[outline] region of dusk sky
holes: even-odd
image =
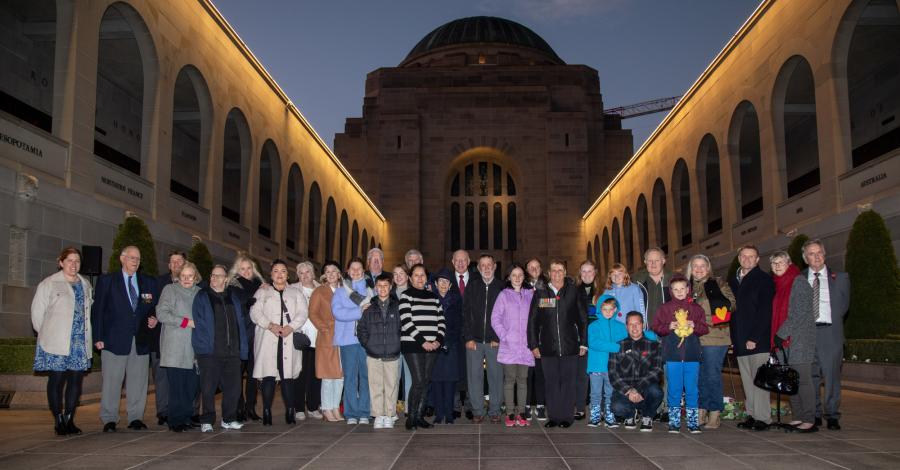
[[[361,116],[365,74],[380,67],[395,67],[424,35],[448,21],[469,16],[499,16],[519,22],[543,37],[563,60],[570,64],[584,64],[598,70],[605,108],[683,94],[760,3],[756,0],[707,0],[685,1],[611,0],[461,0],[457,1],[375,0],[370,1],[214,0],[215,4],[330,147],[336,132],[342,132],[345,118]],[[661,113],[624,121],[623,126],[633,129],[636,150],[665,116]]]

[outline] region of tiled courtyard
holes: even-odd
[[[50,413],[39,410],[0,410],[0,469],[77,468],[108,469],[141,468],[192,469],[244,468],[256,470],[295,469],[425,469],[430,470],[507,469],[528,470],[551,469],[738,469],[802,469],[807,468],[900,469],[900,399],[845,391],[843,430],[801,435],[772,431],[756,433],[736,429],[735,423],[727,420],[721,429],[697,435],[670,435],[658,423],[653,433],[588,428],[582,420],[569,429],[545,429],[540,426],[508,429],[496,424],[472,425],[464,418],[453,424],[410,433],[400,428],[376,432],[369,426],[305,421],[295,426],[280,425],[277,413],[274,427],[265,428],[257,423],[248,424],[242,431],[172,433],[157,425],[148,412],[149,431],[137,432],[120,429],[115,435],[100,432],[97,403],[81,407],[77,421],[85,433],[78,437],[59,438],[53,435]]]

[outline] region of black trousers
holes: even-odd
[[[541,405],[541,406],[545,405],[545,382],[542,367],[542,359],[536,357],[535,362],[535,367],[529,369],[527,383],[527,395],[526,404],[534,406]]]
[[[254,336],[252,328],[248,336],[248,360],[241,362],[242,376],[246,372],[246,392],[241,394],[239,398],[238,407],[240,409],[248,408],[255,409],[257,400],[258,380],[253,377],[253,366],[255,361],[254,350]]]
[[[275,377],[264,377],[261,382],[262,397],[264,410],[271,410],[273,405],[276,383]],[[294,395],[295,379],[286,379],[280,381],[282,399],[286,409],[293,407],[295,402]]]
[[[575,403],[575,389],[578,360],[578,356],[556,356],[548,357],[541,358],[543,374],[545,381],[546,403],[548,418],[553,421],[561,422],[565,421],[572,422]]]
[[[295,381],[295,408],[298,413],[306,410],[315,411],[319,409],[321,404],[321,379],[316,377],[315,362],[315,348],[310,348],[302,350],[302,367],[300,375]]]
[[[51,411],[55,416],[63,413],[63,409],[68,414],[74,412],[81,394],[82,386],[82,382],[84,371],[67,370],[65,371],[53,371],[49,372],[47,388],[48,405]],[[63,396],[64,400],[65,408],[63,408]]]
[[[575,396],[575,404],[576,412],[584,412],[588,402],[588,394],[589,378],[587,372],[587,354],[578,357],[576,373]]]
[[[170,367],[166,369],[169,386],[168,425],[172,427],[179,425],[190,425],[192,416],[194,411],[194,400],[197,394],[198,382],[198,376],[193,368],[186,369]]]
[[[227,357],[209,357],[197,357],[200,375],[200,389],[202,406],[201,423],[208,424],[213,424],[216,416],[215,403],[215,397],[217,389],[222,389],[222,420],[226,422],[235,421],[238,401],[241,388],[241,362],[239,356]]]
[[[407,404],[409,412],[421,415],[424,409],[424,402],[429,385],[433,366],[437,357],[434,353],[423,353],[404,353],[403,355],[410,370],[412,381],[410,392],[410,396]]]
[[[430,386],[433,397],[433,405],[435,409],[435,418],[448,420],[452,421],[454,418],[453,414],[454,408],[455,394],[457,386],[457,381],[432,381]]]

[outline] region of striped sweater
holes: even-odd
[[[437,295],[429,291],[418,289],[411,286],[401,294],[399,307],[401,327],[401,350],[405,353],[422,353],[427,352],[421,347],[425,343],[431,341],[437,341],[443,345],[445,330],[445,321],[440,301]]]

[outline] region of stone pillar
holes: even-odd
[[[10,225],[9,242],[9,261],[8,284],[27,288],[27,259],[28,233],[33,224],[32,217],[33,204],[37,197],[38,179],[34,176],[18,172],[16,186],[16,195],[13,207],[12,221]]]

